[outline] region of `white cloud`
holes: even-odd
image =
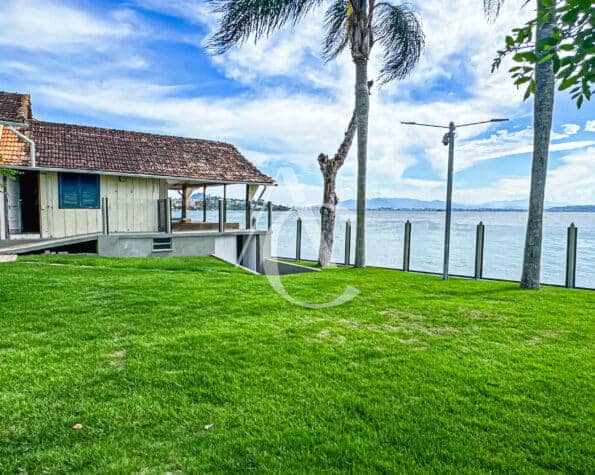
[[[586,122],[584,130],[588,132],[595,132],[595,120],[590,120]]]
[[[227,53],[213,58],[214,63],[219,66],[228,77],[242,83],[252,83],[260,78],[276,76],[294,77],[297,81],[315,79],[311,77],[313,64],[309,56],[317,53],[322,32],[319,24],[308,23],[297,28],[300,33],[298,37],[288,34],[275,36],[261,40],[258,44],[249,41],[240,48],[233,48]]]
[[[338,144],[338,139],[347,123],[346,114],[338,105],[327,102],[322,98],[300,94],[286,95],[271,92],[260,97],[244,96],[225,98],[195,98],[191,99],[175,97],[181,88],[154,85],[133,80],[106,83],[60,83],[41,87],[37,89],[47,104],[73,111],[85,111],[90,114],[120,116],[154,121],[161,131],[190,136],[229,140],[240,145],[244,149],[261,150],[260,156],[290,161],[298,166],[304,165],[304,160],[316,164],[315,159],[321,151],[332,152]]]
[[[168,15],[184,18],[193,23],[202,24],[214,24],[215,17],[212,12],[212,8],[204,2],[198,2],[195,0],[169,0],[165,2],[161,0],[134,0],[133,3],[137,6],[145,9],[167,14]]]
[[[595,168],[595,147],[590,148],[564,156],[561,165],[549,170],[546,183],[546,201],[563,203],[584,204],[595,204],[595,176],[592,172]],[[455,201],[463,203],[476,203],[481,202],[477,197],[489,197],[489,201],[496,201],[528,199],[530,183],[530,176],[521,177],[505,177],[488,186],[455,190]]]
[[[302,183],[299,178],[291,168],[282,168],[274,177],[278,184],[276,187],[269,187],[265,199],[280,203],[284,203],[293,206],[309,206],[320,202],[322,194],[322,187],[315,185],[310,185]]]
[[[516,131],[500,130],[486,138],[461,141],[456,150],[455,172],[470,168],[483,161],[531,153],[533,149],[533,132],[531,127]],[[584,148],[595,145],[595,141],[577,141],[555,142],[568,136],[554,133],[551,138],[555,141],[550,144],[550,153]],[[426,155],[434,169],[444,174],[446,170],[445,152],[439,144],[426,151]]]
[[[230,141],[238,145],[245,155],[257,165],[284,164],[293,168],[308,185],[303,183],[308,205],[319,200],[316,183],[321,183],[316,158],[319,152],[334,153],[346,125],[352,105],[330,102],[319,96],[295,93],[288,95],[265,89],[262,96],[239,96],[231,98],[198,98],[190,99],[175,97],[181,89],[140,83],[136,81],[120,81],[109,83],[86,84],[68,83],[39,88],[45,103],[68,110],[92,112],[101,116],[120,116],[154,121],[153,131]],[[398,125],[399,118],[413,117],[431,120],[444,109],[455,109],[461,115],[477,114],[478,105],[471,101],[466,104],[402,104],[397,119],[394,114],[394,105],[374,95],[371,120],[374,125],[370,138],[369,165],[369,196],[405,196],[427,199],[443,198],[443,183],[438,180],[409,179],[404,177],[405,171],[417,162],[415,148],[422,148],[437,171],[444,176],[445,148],[440,144],[441,130],[408,128]],[[532,131],[528,128],[515,132],[501,130],[484,139],[475,140],[462,137],[457,150],[457,170],[468,168],[481,161],[530,152],[532,148]],[[343,200],[355,196],[355,144],[351,157],[339,174],[339,195]],[[570,150],[594,145],[594,141],[553,142],[551,151]],[[279,187],[275,193],[280,198],[288,195]],[[499,186],[509,190],[508,181],[502,181]],[[565,136],[558,133],[555,138],[559,140]],[[469,133],[461,128],[462,135]]]
[[[36,71],[36,68],[32,65],[19,61],[2,61],[0,64],[0,70],[5,71],[9,71],[14,72],[19,74],[26,73],[31,73]]]
[[[135,32],[130,16],[122,11],[115,11],[103,16],[96,16],[83,10],[53,1],[32,0],[27,2],[18,0],[4,0],[0,17],[0,45],[5,45],[22,48],[50,51],[79,49],[84,46],[98,48],[106,47],[109,40],[120,39],[130,36]]]
[[[230,141],[238,145],[245,155],[261,167],[286,165],[299,174],[298,180],[276,188],[276,196],[288,198],[294,187],[309,205],[319,201],[321,179],[315,158],[321,152],[333,154],[341,138],[353,108],[353,65],[347,53],[333,63],[325,66],[318,57],[322,32],[322,15],[314,15],[294,29],[288,28],[256,45],[252,41],[212,60],[221,73],[244,86],[241,95],[184,97],[186,84],[161,84],[150,76],[152,67],[133,40],[150,28],[128,10],[108,11],[101,16],[54,0],[52,14],[28,22],[40,0],[28,3],[9,0],[0,20],[0,45],[16,45],[21,41],[26,48],[62,54],[65,60],[73,48],[103,50],[110,45],[118,45],[102,63],[52,65],[31,88],[35,103],[120,124],[127,128],[148,128],[153,131]],[[491,61],[507,30],[523,22],[530,9],[520,10],[515,2],[508,2],[495,26],[485,22],[480,0],[461,0],[457,2],[417,2],[427,36],[427,50],[412,78],[374,90],[371,99],[368,196],[406,196],[425,199],[443,198],[444,190],[442,180],[407,178],[407,171],[425,157],[434,169],[428,176],[444,176],[445,150],[440,143],[443,131],[431,129],[408,128],[398,124],[402,119],[436,123],[469,122],[500,116],[523,120],[530,114],[529,104],[522,104],[521,94],[511,83],[505,64],[495,75],[490,74]],[[509,132],[495,125],[458,130],[457,170],[471,167],[480,162],[532,151],[532,135],[530,129]],[[176,39],[198,45],[205,41],[200,32],[214,28],[216,19],[205,3],[188,0],[135,0],[131,4],[185,18],[197,27],[196,36]],[[355,143],[353,152],[338,176],[339,195],[343,200],[355,197]],[[587,140],[563,142],[579,126],[564,124],[564,134],[553,134],[552,151],[584,148],[595,143]],[[506,178],[494,185],[509,191],[516,183],[521,193],[528,193],[528,183]],[[370,64],[371,76],[378,72],[378,48]],[[130,69],[147,74],[127,79]],[[595,131],[595,121],[590,121],[584,129]],[[488,131],[495,131],[486,138],[475,139]]]
[[[530,14],[530,9],[520,9],[518,3],[506,2],[497,21],[493,24],[488,23],[483,13],[482,2],[475,0],[461,0],[454,2],[423,2],[418,0],[414,2],[416,8],[420,13],[424,30],[426,34],[426,48],[424,56],[412,79],[413,84],[426,85],[434,78],[440,77],[446,80],[461,80],[461,66],[472,72],[476,81],[485,81],[489,76],[492,60],[498,47],[502,44],[504,37],[511,27],[523,24]],[[476,91],[480,91],[480,85],[468,80],[469,87]],[[507,70],[504,64],[501,73]]]
[[[587,149],[567,156],[562,159],[563,164],[549,172],[548,180],[546,186],[546,197],[551,201],[590,204],[595,204],[595,175],[592,170],[595,170],[595,147],[591,147]]]
[[[569,135],[574,135],[580,131],[581,127],[577,124],[567,123],[568,124],[563,124],[562,129],[563,127],[564,134]]]

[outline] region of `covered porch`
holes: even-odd
[[[166,220],[165,227],[171,226],[171,233],[217,232],[245,230],[256,230],[258,222],[263,222],[262,217],[266,217],[266,229],[270,230],[272,218],[272,206],[270,202],[264,202],[262,198],[268,186],[264,185],[245,183],[223,183],[213,182],[199,183],[191,181],[173,180],[166,180],[163,185],[167,189],[161,191],[161,196],[166,196],[167,202],[160,204],[160,216]],[[159,230],[164,231],[162,222]],[[257,220],[258,214],[262,219]]]

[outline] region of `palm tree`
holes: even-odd
[[[540,284],[541,252],[542,248],[544,202],[550,139],[552,125],[555,88],[555,75],[552,60],[540,63],[538,60],[535,69],[535,88],[533,130],[534,137],[529,206],[521,282],[521,288],[530,289],[538,289]],[[551,36],[555,22],[556,0],[537,0],[537,20],[536,43],[543,39]],[[484,0],[484,9],[489,18],[494,18],[498,13],[504,0]]]
[[[369,104],[368,83],[368,63],[371,50],[377,41],[383,48],[383,63],[380,73],[381,83],[404,78],[410,73],[420,58],[424,43],[424,37],[420,22],[414,12],[407,6],[394,4],[388,1],[364,0],[209,0],[221,16],[219,29],[210,39],[209,45],[212,52],[219,54],[238,44],[242,44],[252,36],[257,41],[288,24],[294,25],[319,6],[326,6],[325,26],[326,32],[323,42],[323,59],[330,62],[348,47],[355,66],[355,107],[357,118],[358,169],[357,195],[356,266],[365,266],[366,259],[365,252],[366,178]]]

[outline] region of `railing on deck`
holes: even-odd
[[[177,231],[216,231],[221,232],[243,230],[256,230],[256,223],[255,212],[266,212],[267,219],[266,230],[270,231],[272,227],[272,202],[260,204],[260,209],[250,201],[246,205],[244,219],[229,223],[225,200],[219,200],[218,205],[216,221],[209,222],[206,218],[194,221],[186,222],[187,227],[174,219],[172,209],[172,202],[171,198],[155,200],[133,200],[129,203],[114,203],[104,196],[101,200],[100,222],[98,228],[102,234],[107,235],[111,233],[160,232],[170,235]],[[141,227],[137,227],[135,221],[126,221],[136,213],[143,213],[148,217]]]

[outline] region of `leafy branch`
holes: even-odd
[[[0,177],[6,176],[10,178],[14,178],[18,175],[18,171],[13,169],[5,168],[0,167]],[[0,153],[0,165],[2,165],[3,159],[3,157]],[[2,183],[0,180],[0,190],[2,187]]]
[[[555,23],[549,36],[537,42],[534,41],[536,28],[539,22],[548,20],[548,18],[537,16],[520,28],[516,28],[506,37],[504,49],[498,51],[492,65],[492,72],[498,69],[506,56],[512,56],[513,61],[518,64],[508,69],[517,87],[527,84],[523,100],[527,100],[536,90],[535,67],[550,61],[558,82],[559,91],[568,90],[577,107],[581,107],[585,99],[589,100],[594,92],[595,74],[595,34],[593,29],[595,8],[590,0],[565,0],[562,5],[555,9]],[[546,7],[553,5],[552,0],[541,0]],[[546,8],[544,13],[538,15],[549,15]]]

